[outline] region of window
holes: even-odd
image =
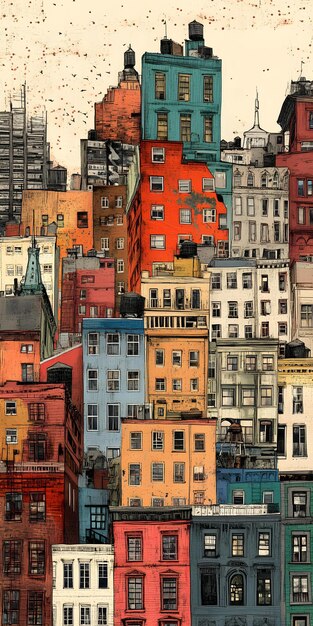
[[[185,449],[185,435],[184,431],[174,431],[173,434],[173,450],[176,451],[184,451]]]
[[[234,222],[233,225],[233,233],[234,241],[240,241],[241,237],[241,222]]]
[[[221,303],[219,302],[212,302],[212,317],[218,318],[216,317],[221,317]]]
[[[190,193],[191,191],[191,180],[179,180],[178,183],[178,191],[181,193]]]
[[[22,494],[18,493],[6,493],[5,512],[5,521],[20,521],[22,516]]]
[[[246,371],[255,371],[256,369],[256,362],[257,364],[256,356],[254,355],[247,355],[245,359],[245,367]]]
[[[244,582],[242,574],[236,574],[231,576],[229,580],[229,601],[230,605],[244,605]]]
[[[106,510],[105,506],[91,506],[90,509],[90,524],[92,529],[100,530],[104,530],[106,527]]]
[[[230,371],[237,371],[238,369],[238,356],[228,355],[227,358],[227,370]]]
[[[120,406],[119,404],[118,404],[108,404],[107,406],[108,426],[108,430],[111,431],[118,431],[119,429]]]
[[[285,456],[286,450],[286,426],[284,425],[278,425],[277,434],[277,455],[280,456]]]
[[[163,163],[165,160],[165,149],[162,147],[152,147],[152,162],[159,162]]]
[[[248,197],[247,200],[247,215],[250,216],[254,216],[255,214],[255,208],[254,201],[254,197]]]
[[[165,235],[150,235],[150,248],[153,249],[165,249],[166,245],[165,244]]]
[[[131,432],[130,435],[130,449],[142,449],[142,433],[140,432]]]
[[[162,349],[156,349],[155,352],[155,364],[161,366],[165,365],[164,364],[164,350]]]
[[[305,603],[310,601],[309,584],[309,575],[292,575],[292,594],[291,601],[295,603]]]
[[[164,480],[164,464],[162,463],[152,463],[151,470],[151,477],[153,482],[163,482]]]
[[[261,325],[261,337],[264,338],[269,337],[269,322],[262,322]]]
[[[236,196],[234,199],[234,214],[237,216],[241,216],[242,214],[242,199],[240,196]]]
[[[64,562],[63,565],[63,588],[68,588],[72,589],[73,587],[73,563],[71,562]]]
[[[216,209],[203,209],[203,223],[212,223],[216,221]]]
[[[66,626],[73,626],[74,622],[73,611],[73,605],[63,605],[63,625]]]
[[[217,605],[218,601],[217,582],[217,575],[215,570],[207,569],[202,569],[200,574],[201,578],[201,605],[205,606],[208,605]]]
[[[163,191],[163,189],[164,181],[163,176],[150,176],[150,191]]]
[[[270,356],[267,355],[263,356],[262,357],[262,370],[265,371],[273,371],[274,369],[274,356]]]
[[[298,563],[307,562],[309,553],[308,548],[308,539],[309,535],[307,534],[292,533],[292,561]]]
[[[287,323],[285,322],[281,322],[279,323],[278,324],[278,335],[286,335],[287,333]]]
[[[140,575],[140,577],[128,577],[127,582],[127,586],[128,610],[139,610],[143,609],[143,579]]]
[[[22,542],[18,540],[7,540],[3,542],[3,572],[5,575],[16,574],[20,574],[21,572],[22,546]]]
[[[204,142],[211,143],[213,142],[213,119],[212,115],[208,116],[204,116],[204,136],[203,138]]]
[[[197,482],[197,481],[201,481],[205,480],[204,467],[205,466],[194,466],[193,469],[193,480]]]
[[[164,219],[164,206],[162,205],[151,205],[151,219],[163,221]]]
[[[260,225],[260,241],[263,243],[265,243],[269,241],[269,225],[264,223]]]
[[[174,463],[173,466],[173,481],[176,483],[184,483],[185,481],[185,463]]]
[[[139,335],[137,334],[129,334],[131,335],[127,335],[127,355],[130,356],[135,356],[139,355]]]
[[[84,212],[78,212],[77,215],[77,227],[80,228],[88,228],[88,213],[83,211]]]
[[[117,238],[115,243],[116,249],[124,249],[124,241],[125,241],[123,237],[118,237],[120,238]]]
[[[22,382],[34,382],[34,365],[29,363],[23,363],[21,364],[22,370]]]
[[[17,429],[6,429],[6,444],[16,444],[18,440],[17,437]]]
[[[120,391],[120,370],[107,370],[107,391],[115,392]]]
[[[307,516],[307,505],[308,503],[307,492],[292,492],[292,516],[295,518],[301,517],[302,518]]]
[[[180,141],[185,142],[190,142],[191,140],[191,115],[189,114],[181,114],[180,117]]]
[[[108,333],[106,337],[107,355],[116,355],[120,354],[120,337],[119,333]]]
[[[16,407],[16,402],[14,401],[6,401],[5,404],[5,414],[8,415],[15,415],[17,414]]]
[[[162,538],[162,559],[165,560],[177,560],[178,556],[178,539],[177,535],[163,535]]]
[[[29,569],[28,573],[31,575],[43,575],[45,572],[45,541],[32,541],[28,543],[29,553]]]
[[[190,351],[189,354],[189,367],[198,367],[199,365],[199,351]]]
[[[98,563],[98,588],[101,589],[108,588],[108,564],[105,562],[101,562],[103,563]]]
[[[205,534],[204,537],[204,556],[207,557],[216,557],[217,538],[215,534]]]
[[[254,317],[254,314],[253,301],[248,301],[244,303],[244,317],[246,318],[250,318]]]
[[[221,189],[225,189],[226,187],[226,172],[220,171],[215,171],[214,175],[215,181],[215,187]]]
[[[287,300],[279,300],[278,303],[278,313],[281,314],[287,314],[288,310],[288,307]]]
[[[163,431],[153,431],[152,434],[152,450],[163,450],[164,446],[164,435]]]
[[[161,602],[162,610],[172,611],[173,610],[177,610],[177,578],[171,577],[162,577],[161,582]]]
[[[141,561],[143,557],[142,552],[142,537],[140,536],[128,536],[127,539],[127,551],[128,557],[127,557],[129,561]]]
[[[242,534],[232,534],[231,539],[231,555],[234,556],[244,556],[244,535]]]
[[[271,577],[271,570],[257,570],[257,605],[259,606],[268,605],[272,605],[272,600]]]
[[[213,341],[221,337],[221,325],[217,324],[213,324],[212,326],[212,330],[211,337],[212,341]]]
[[[3,590],[3,604],[2,621],[3,625],[9,624],[16,625],[20,623],[19,615],[20,597],[20,590]]]
[[[99,334],[97,333],[88,333],[88,354],[91,355],[95,355],[99,354]]]
[[[313,326],[313,305],[307,304],[303,304],[305,305],[301,305],[301,327],[306,328],[312,328]]]
[[[309,617],[307,616],[292,616],[292,626],[309,626]]]
[[[45,521],[46,507],[45,493],[41,492],[34,492],[30,494],[29,511],[29,521],[34,522]]]
[[[304,179],[298,179],[297,182],[297,195],[301,197],[304,197],[305,193],[304,183]]]
[[[79,565],[79,588],[82,589],[89,589],[90,587],[90,563],[88,562],[80,562]]]
[[[249,221],[248,225],[249,229],[249,242],[255,242],[256,240],[256,222]]]
[[[98,391],[98,370],[96,369],[90,369],[88,370],[87,371],[87,387],[88,391]]]
[[[159,99],[162,100],[166,99],[166,74],[163,72],[155,72],[155,99]]]
[[[109,208],[109,198],[107,197],[101,197],[101,208]]]
[[[123,273],[124,271],[124,260],[122,259],[117,259],[116,265],[117,271],[117,273]]]
[[[86,315],[86,305],[79,305],[78,308],[78,314],[81,315]]]
[[[221,274],[214,273],[211,277],[211,289],[221,289]]]
[[[129,467],[129,485],[136,485],[136,486],[141,484],[140,465],[141,464],[130,464]]]
[[[178,74],[178,100],[181,101],[189,101],[190,99],[190,82],[191,76],[188,74]]]
[[[228,317],[231,318],[237,318],[238,316],[238,302],[228,302]]]
[[[306,432],[306,425],[293,425],[293,457],[303,457],[307,456]]]
[[[180,224],[191,224],[191,210],[189,209],[180,209]]]
[[[245,495],[243,490],[233,490],[232,495],[232,503],[236,505],[243,505],[244,503],[244,495]]]
[[[125,282],[123,281],[118,281],[117,284],[117,292],[118,294],[122,294],[125,293]]]
[[[213,76],[211,75],[206,75],[204,76],[203,77],[203,101],[206,102],[213,102]]]
[[[228,325],[228,337],[231,338],[237,338],[239,334],[239,326],[235,324],[232,324]]]
[[[201,433],[197,433],[195,434],[194,435],[194,450],[195,452],[200,451],[204,451],[205,449],[205,434]]]
[[[21,350],[20,348],[21,353],[33,353],[33,344],[21,344]]]
[[[258,556],[270,556],[271,554],[271,548],[270,541],[271,537],[269,532],[259,532],[258,535]]]
[[[292,388],[293,400],[293,414],[296,414],[303,413],[303,388],[302,386],[300,387],[294,387]]]
[[[155,381],[155,390],[158,391],[166,391],[166,382],[165,378],[156,378]]]
[[[98,405],[96,404],[88,404],[87,407],[87,430],[90,431],[97,431],[98,429]]]
[[[266,387],[261,386],[261,406],[272,406],[273,404],[273,387]]]
[[[27,442],[29,447],[29,461],[45,461],[47,452],[47,437],[46,433],[38,432],[30,432],[28,436]]]
[[[28,592],[27,613],[27,624],[33,626],[40,626],[44,623],[43,620],[43,600],[44,596],[43,592],[31,591]]]
[[[245,406],[255,406],[255,388],[253,387],[243,387],[242,390],[242,405]]]
[[[222,387],[222,406],[235,406],[236,397],[235,396],[235,387]]]
[[[172,379],[172,391],[182,391],[182,379]]]
[[[139,391],[139,371],[128,371],[127,374],[127,387],[128,391]]]
[[[91,607],[88,605],[80,605],[80,626],[90,625],[91,623]]]
[[[164,112],[157,112],[157,139],[163,141],[167,141],[168,137],[168,113]],[[161,191],[163,190],[162,188]]]
[[[230,289],[236,289],[237,287],[237,276],[236,272],[230,272],[232,273],[227,273],[227,288]]]
[[[287,280],[287,275],[284,271],[283,273],[279,273],[278,281],[279,285],[279,291],[284,291],[286,290]]]
[[[180,350],[178,351],[172,351],[172,365],[181,366],[182,364],[182,351]]]

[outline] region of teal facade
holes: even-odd
[[[277,470],[249,469],[229,469],[217,468],[217,502],[221,504],[234,504],[239,502],[240,497],[242,497],[242,504],[248,505],[253,504],[269,504],[269,509],[273,512],[278,512],[280,508],[280,486],[278,472]]]
[[[227,207],[228,221],[228,229],[231,225],[232,164],[220,162],[221,120],[222,86],[222,61],[218,58],[205,52],[209,50],[205,45],[205,41],[201,40],[185,40],[185,54],[145,53],[142,58],[142,139],[147,140],[155,140],[159,138],[157,124],[158,114],[167,114],[167,137],[162,138],[171,141],[181,141],[181,115],[191,116],[190,140],[183,142],[183,154],[185,160],[206,162],[215,179],[215,188]],[[178,93],[179,78],[181,74],[189,76],[189,94],[186,100],[182,100]],[[161,99],[156,89],[156,76],[159,72],[164,75],[164,89]],[[205,128],[205,120],[211,117],[212,129],[211,141],[206,141]],[[212,91],[209,97],[204,92],[204,77],[209,77],[212,82]]]
[[[313,483],[308,480],[299,481],[288,480],[281,482],[282,544],[282,614],[284,626],[311,626],[313,622],[313,541],[312,525],[313,511]]]

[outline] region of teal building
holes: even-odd
[[[185,41],[185,51],[181,45],[165,37],[161,41],[161,53],[144,53],[142,60],[142,140],[183,141],[183,154],[186,161],[201,161],[207,164],[215,178],[215,189],[221,196],[228,209],[228,222],[231,215],[232,166],[228,163],[220,161],[222,84],[222,60],[213,55],[213,49],[206,46],[203,36],[203,25],[193,20],[189,25],[189,39]]]

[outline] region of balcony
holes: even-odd
[[[149,298],[149,304],[147,308],[152,309],[165,309],[171,311],[191,311],[208,310],[208,301],[202,302],[201,301],[196,303],[191,300],[187,298],[182,301],[178,301],[174,298],[169,298],[171,297],[162,300],[157,298]]]
[[[270,513],[268,504],[235,505],[227,504],[222,504],[220,505],[210,505],[206,506],[202,505],[192,507],[192,515],[196,517],[201,516],[262,516]]]

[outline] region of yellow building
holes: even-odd
[[[173,419],[159,420],[140,420],[126,419],[122,421],[121,478],[122,506],[179,506],[197,504],[211,504],[216,502],[216,466],[215,445],[216,421],[212,419],[201,418],[178,420]]]
[[[173,269],[162,274],[158,269],[158,275],[150,277],[148,272],[142,272],[141,293],[145,298],[145,320],[147,379],[147,391],[148,401],[154,404],[154,418],[183,416],[191,411],[193,417],[207,417],[207,384],[209,341],[208,335],[209,321],[209,273],[201,274],[199,257],[182,258],[178,256],[174,258]]]

